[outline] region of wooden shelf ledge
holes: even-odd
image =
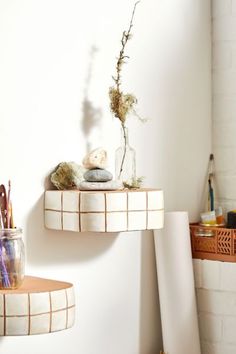
[[[45,191],[45,198],[44,208],[45,218],[45,227],[49,229],[79,232],[115,232],[130,231],[159,229],[163,228],[164,212],[164,208],[163,191],[156,189],[147,189],[129,190],[125,189],[116,191],[82,191],[76,190],[60,191],[56,190],[52,191]]]
[[[75,302],[74,289],[72,284],[65,282],[51,280],[28,276],[26,276],[21,287],[15,290],[0,290],[0,336],[7,336],[29,335],[38,334],[45,334],[67,329],[73,326],[75,317]]]

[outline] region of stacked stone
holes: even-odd
[[[120,181],[113,180],[113,174],[106,169],[107,163],[107,154],[105,150],[100,148],[94,150],[84,157],[83,162],[83,166],[88,170],[84,174],[85,181],[81,182],[79,186],[79,190],[116,190],[124,188]]]

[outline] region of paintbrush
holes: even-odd
[[[11,207],[10,202],[11,186],[11,182],[9,179],[8,184],[8,191],[6,201],[7,218],[7,228],[10,228],[10,221]]]
[[[214,169],[214,155],[212,154],[210,154],[209,168],[208,175],[208,209],[209,211],[213,211],[214,209],[214,192],[215,192],[213,187]]]
[[[15,228],[13,214],[12,202],[10,202],[10,228]]]
[[[6,190],[4,185],[2,183],[0,186],[0,198],[1,212],[3,220],[3,223],[4,227],[2,228],[6,228],[7,226],[6,216],[7,214],[7,203]]]
[[[0,228],[3,229],[4,229],[4,225],[2,213],[1,209],[1,205],[0,207]]]

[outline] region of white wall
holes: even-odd
[[[161,340],[153,241],[152,233],[135,232],[117,235],[76,234],[43,230],[43,197],[45,176],[61,161],[72,160],[80,162],[86,150],[87,142],[92,148],[102,144],[110,151],[110,167],[113,171],[113,153],[119,142],[119,123],[110,116],[107,92],[110,86],[121,33],[128,23],[134,1],[120,0],[81,1],[71,0],[51,0],[33,1],[1,0],[0,5],[0,120],[1,181],[6,183],[8,178],[12,178],[15,218],[18,225],[23,227],[27,251],[27,273],[71,281],[76,285],[78,310],[76,326],[71,330],[44,336],[13,338],[1,338],[0,351],[7,354],[24,353],[91,354],[156,354],[161,347]],[[134,36],[129,45],[130,62],[124,69],[124,89],[135,93],[139,99],[139,113],[150,119],[146,126],[130,119],[130,140],[137,152],[138,175],[146,175],[146,185],[165,189],[166,209],[188,209],[192,220],[198,218],[204,177],[210,149],[210,17],[209,0],[168,0],[164,1],[146,0],[139,4],[135,21]],[[94,127],[86,137],[82,125],[85,117]],[[91,49],[94,45],[98,49],[91,57]]]

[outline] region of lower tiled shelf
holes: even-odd
[[[64,191],[45,191],[45,204],[44,208],[45,218],[45,227],[49,229],[73,231],[78,232],[115,232],[144,230],[159,229],[163,228],[164,216],[164,208],[163,191],[156,189],[125,190],[115,191],[80,191],[76,190]]]
[[[13,336],[51,333],[69,328],[73,326],[75,317],[75,301],[73,285],[69,283],[51,280],[28,276],[26,276],[21,287],[15,290],[0,290],[0,336]]]

